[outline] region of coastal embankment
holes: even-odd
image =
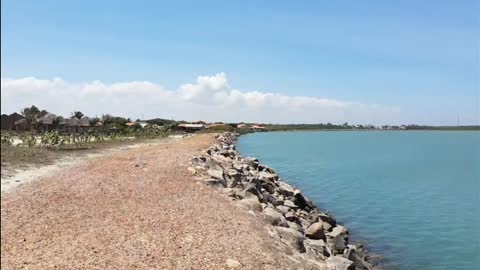
[[[272,239],[277,242],[277,246],[284,246],[284,250],[291,249],[287,252],[293,260],[310,262],[310,269],[374,269],[373,265],[367,261],[362,246],[349,244],[349,233],[347,228],[339,224],[330,214],[323,212],[304,196],[300,190],[293,187],[284,181],[270,168],[260,163],[256,158],[238,156],[235,144],[238,134],[226,133],[217,137],[217,143],[211,147],[203,155],[192,158],[192,165],[189,169],[192,173],[198,175],[198,179],[227,195],[232,200],[245,207],[254,215],[261,217],[265,223]]]
[[[162,142],[120,149],[110,154],[80,161],[2,192],[1,201],[1,269],[325,269],[365,269],[361,247],[348,245],[348,230],[339,224],[330,216],[320,211],[300,192],[281,180],[272,170],[253,159],[239,157],[235,149],[236,135],[199,134],[179,139],[166,139]]]
[[[188,170],[192,157],[203,155],[209,147],[217,142],[213,134],[200,134],[176,140],[166,139],[160,143],[122,149],[111,154],[81,161],[2,192],[1,201],[1,269],[314,269],[311,262],[299,259],[295,260],[272,239],[259,218],[233,203],[226,195],[212,189],[195,179]]]

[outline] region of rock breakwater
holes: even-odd
[[[205,151],[204,155],[192,158],[189,170],[205,183],[213,188],[218,190],[248,209],[252,214],[262,217],[272,238],[280,244],[285,246],[289,253],[302,260],[308,262],[308,269],[323,269],[340,270],[363,269],[375,269],[367,260],[362,246],[349,244],[349,232],[347,228],[337,223],[334,217],[327,213],[322,211],[298,189],[285,182],[270,168],[260,163],[257,159],[238,155],[235,145],[238,135],[234,133],[225,133],[217,136],[217,143]]]

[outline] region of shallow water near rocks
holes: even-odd
[[[384,267],[388,269],[442,270],[451,269],[467,270],[476,269],[480,263],[480,132],[469,131],[309,131],[305,132],[277,132],[249,134],[240,137],[237,146],[241,155],[257,157],[261,162],[273,168],[283,179],[299,188],[322,209],[332,211],[337,220],[350,228],[352,242],[361,241],[374,253],[380,253],[385,257]]]

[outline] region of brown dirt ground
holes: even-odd
[[[121,140],[98,142],[86,144],[77,150],[54,150],[41,147],[22,147],[5,145],[1,145],[1,176],[6,177],[14,175],[16,171],[29,169],[33,167],[40,167],[53,164],[57,161],[71,157],[81,157],[89,154],[100,153],[113,148],[123,147],[144,142],[152,141],[147,139],[136,139],[134,140],[119,141]]]
[[[204,134],[152,146],[127,149],[113,155],[83,162],[77,166],[62,171],[56,175],[35,181],[7,193],[2,193],[1,204],[1,269],[227,269],[226,259],[235,259],[243,265],[239,269],[290,269],[288,258],[278,253],[274,242],[270,240],[262,222],[238,207],[225,197],[195,180],[187,170],[190,158],[213,143],[215,138],[210,134]]]

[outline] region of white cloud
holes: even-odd
[[[99,115],[108,113],[116,115],[134,118],[150,118],[157,117],[190,120],[198,120],[236,122],[240,121],[253,122],[286,123],[312,123],[325,122],[340,123],[344,122],[357,123],[387,123],[398,114],[398,109],[366,104],[314,97],[298,96],[290,96],[271,92],[249,91],[243,91],[231,88],[225,73],[219,73],[212,76],[199,76],[196,82],[184,84],[175,90],[169,90],[155,83],[144,81],[123,82],[108,84],[98,81],[79,83],[71,83],[59,78],[48,80],[29,77],[17,79],[1,79],[2,113],[10,113],[33,104],[55,113],[66,115],[75,110],[79,110],[88,115]]]

